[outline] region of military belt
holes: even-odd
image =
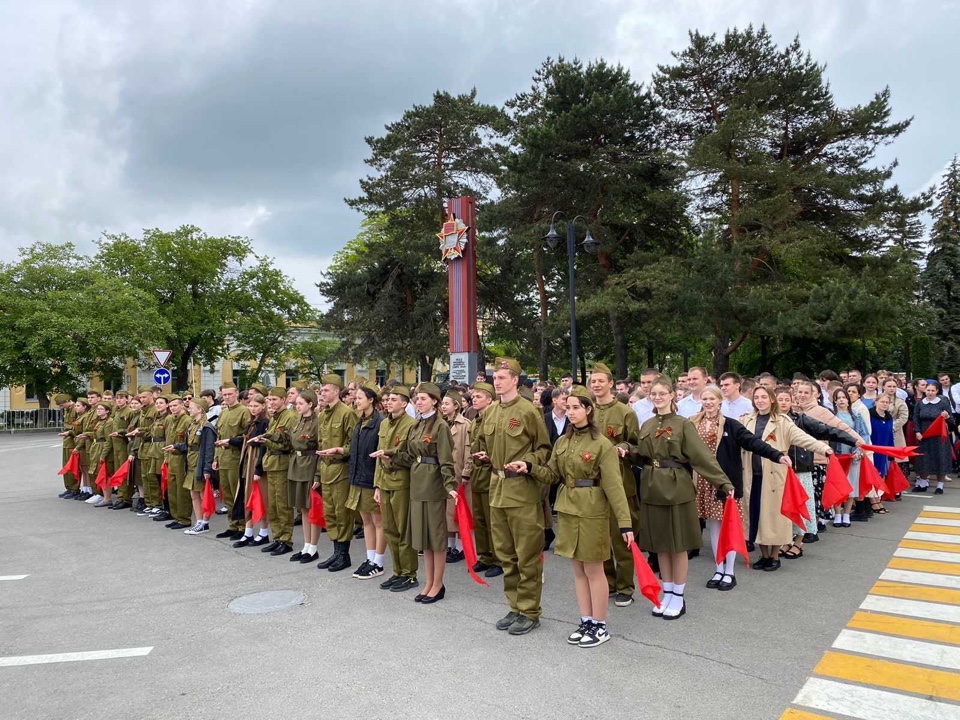
[[[308,450],[296,450],[295,452],[296,456],[301,457],[314,455],[316,451]]]
[[[521,474],[511,470],[497,470],[495,474],[501,478],[515,478],[522,477]]]
[[[676,468],[685,469],[685,466],[682,464],[672,460],[653,459],[651,463],[655,468]]]
[[[330,465],[337,464],[343,464],[348,462],[347,458],[336,459],[326,458],[322,458],[325,463]]]
[[[106,439],[94,439],[93,442],[102,443],[106,442]]]
[[[165,439],[163,438],[149,438],[144,441],[150,443],[160,443],[165,441]]]
[[[574,487],[594,487],[599,485],[600,481],[596,479],[575,479],[574,482]]]
[[[291,455],[290,451],[270,451],[268,454],[271,456],[282,456]]]
[[[418,463],[432,465],[439,465],[439,458],[435,456],[417,456],[416,459]]]

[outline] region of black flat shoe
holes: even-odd
[[[164,511],[152,517],[154,522],[164,522],[172,520],[172,517],[169,512]]]
[[[713,577],[706,583],[706,588],[711,589],[717,589],[721,582],[723,577],[723,573],[719,572],[715,572]]]
[[[765,571],[769,571],[771,572],[780,569],[781,565],[781,560],[776,560],[768,559],[769,561],[767,565],[762,568]]]
[[[276,548],[273,549],[270,553],[271,556],[280,556],[292,552],[292,548],[289,544],[283,543],[278,543]]]
[[[270,544],[263,548],[261,548],[261,552],[268,553],[273,552],[281,543],[275,540]]]
[[[442,585],[440,590],[437,595],[433,596],[424,595],[421,600],[421,605],[431,604],[443,599],[445,596],[445,586]]]
[[[767,557],[761,557],[756,561],[752,564],[752,568],[760,570],[765,569],[770,562],[772,562],[772,559]]]
[[[843,522],[841,525],[841,527],[845,528],[849,528],[852,526],[850,522]]]
[[[749,553],[755,551],[756,547],[755,548],[755,543],[748,541],[746,543],[746,547]]]
[[[253,536],[245,536],[238,541],[233,543],[232,548],[240,548],[245,547],[253,542]]]
[[[484,572],[484,576],[488,578],[496,577],[503,575],[503,571],[502,567],[498,566],[492,566]]]
[[[419,594],[415,596],[414,601],[418,603],[422,602],[422,601],[426,596],[422,594]]]
[[[296,562],[300,561],[303,556],[303,555],[302,551],[299,551],[295,553],[288,559],[292,562]]]
[[[315,561],[319,558],[317,553],[313,553],[309,555],[302,555],[299,561],[302,564],[307,564]]]
[[[237,531],[232,531],[232,535],[230,537],[231,540],[238,541],[245,537],[246,537],[243,530],[235,530]]]
[[[935,495],[943,495],[944,493],[944,489],[942,488],[936,488],[934,492]]]
[[[484,572],[490,568],[490,566],[478,560],[473,567],[473,571],[477,573]]]
[[[721,581],[718,587],[719,591],[728,591],[736,587],[737,583],[736,577],[732,575],[724,574],[724,580]],[[726,580],[726,578],[730,578],[730,581]]]
[[[819,541],[819,535],[812,533],[805,533],[803,537],[803,543],[814,543]]]
[[[165,527],[174,530],[185,529],[191,527],[190,525],[177,522],[175,522]]]
[[[259,535],[254,537],[250,544],[252,547],[269,546],[270,540],[268,536]]]
[[[229,529],[228,529],[216,534],[215,537],[219,539],[223,539],[228,538],[232,536],[234,531]]]
[[[924,493],[927,491],[927,487],[914,486],[911,490],[911,492],[916,493]]]
[[[391,590],[392,586],[403,579],[401,576],[393,575],[386,580],[380,583],[379,588],[386,590]]]

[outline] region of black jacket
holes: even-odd
[[[736,498],[743,498],[743,464],[741,452],[743,450],[754,453],[773,462],[779,462],[783,454],[746,429],[739,421],[724,417],[719,429],[720,436],[718,440],[716,455],[719,465],[734,486]],[[718,492],[718,500],[726,498],[722,492]]]
[[[790,411],[789,417],[799,429],[818,440],[829,442],[840,443],[851,446],[856,446],[856,440],[846,432],[804,414]],[[791,446],[789,453],[795,472],[811,472],[814,468],[814,452],[795,446]]]
[[[551,446],[555,445],[561,434],[557,432],[555,424],[553,420],[552,408],[546,410],[543,415],[544,420],[549,437]],[[566,426],[564,426],[564,430],[566,430]]]
[[[379,439],[379,428],[384,416],[374,410],[371,422],[365,424],[363,420],[358,421],[353,433],[351,440],[349,462],[349,484],[373,490],[376,465],[376,460],[368,456],[377,450]]]

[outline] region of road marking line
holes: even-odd
[[[910,558],[928,562],[935,561],[939,564],[946,563],[951,563],[960,564],[960,554],[944,552],[906,548],[900,548],[895,551],[894,555],[895,559],[900,558]]]
[[[844,629],[833,644],[834,649],[881,657],[892,660],[932,666],[945,670],[960,670],[960,648],[950,647],[928,642],[880,635]],[[888,684],[885,682],[874,682],[873,684]]]
[[[960,545],[960,537],[949,534],[942,534],[926,532],[920,532],[910,531],[905,534],[904,538],[908,540],[920,540]],[[911,530],[917,527],[923,526],[912,526]]]
[[[931,573],[937,573],[945,575],[960,575],[960,564],[951,561],[943,562],[937,562],[925,559],[917,560],[893,557],[887,567],[892,569]]]
[[[954,507],[934,505],[928,505],[923,508],[924,511],[929,511],[947,513],[951,513],[960,515],[960,507]]]
[[[955,516],[953,516],[949,519],[938,517],[932,517],[927,514],[922,514],[915,520],[915,524],[920,525],[933,525],[943,527],[960,527],[960,520]]]
[[[956,701],[960,699],[960,674],[944,671],[924,668],[883,660],[862,657],[828,651],[814,669],[815,673],[853,682],[861,683],[943,699]]]
[[[960,626],[950,625],[949,624],[869,612],[858,611],[848,624],[850,628],[938,642],[960,645]]]
[[[826,716],[795,709],[789,708],[781,715],[780,720],[833,720]]]
[[[893,582],[886,580],[880,580],[871,588],[870,593],[876,595],[881,595],[898,598],[919,600],[960,605],[960,590],[947,589]]]
[[[960,536],[960,527],[954,527],[943,525],[937,525],[933,527],[928,524],[923,524],[919,523],[920,518],[917,518],[918,522],[910,526],[909,530],[913,532],[934,532],[940,534],[952,536]],[[907,536],[909,538],[909,532]]]
[[[794,704],[803,705],[819,710],[862,720],[960,720],[960,706],[923,699],[875,689],[846,684],[818,678],[809,678],[795,699]]]
[[[870,594],[859,607],[863,610],[886,613],[930,620],[956,623],[960,624],[960,607],[930,602],[922,602],[892,597],[884,597]]]
[[[880,580],[916,584],[937,587],[948,588],[960,590],[960,578],[951,575],[947,575],[925,572],[916,572],[908,570],[898,569],[885,569],[880,576]]]
[[[951,519],[955,520],[959,517],[957,513],[947,512],[948,508],[944,508],[944,511],[922,511],[918,517],[933,518]]]
[[[145,656],[151,652],[153,647],[145,647],[70,653],[0,657],[0,667],[23,666],[41,664],[122,658]]]
[[[925,550],[929,550],[950,553],[960,553],[960,546],[944,543],[930,542],[904,539],[897,547]]]
[[[25,574],[23,575],[14,575],[0,576],[0,581],[17,580],[25,579],[29,576]]]

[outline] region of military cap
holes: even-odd
[[[398,383],[389,388],[387,391],[390,394],[398,395],[404,398],[408,401],[410,400],[410,394],[409,389],[405,386]]]
[[[310,388],[306,388],[299,391],[300,396],[309,401],[315,406],[316,406],[318,402],[318,398],[315,392],[309,389]]]
[[[448,389],[444,395],[444,397],[449,397],[456,405],[459,409],[462,401],[462,395],[457,391],[452,389]]]
[[[417,394],[422,393],[426,394],[440,402],[442,398],[442,394],[439,387],[435,384],[430,382],[422,382],[417,386],[416,390]]]
[[[534,394],[532,390],[528,387],[524,385],[520,387],[518,391],[520,396],[526,400],[533,402],[534,398]]]
[[[287,393],[286,389],[280,386],[271,387],[267,394],[270,396],[281,398],[286,398]]]
[[[262,395],[266,396],[268,393],[267,388],[261,383],[257,382],[250,385],[250,388],[257,391]]]
[[[224,382],[221,386],[221,390],[230,389],[237,389],[237,388],[236,384],[231,381],[226,381],[228,382]]]
[[[353,380],[359,386],[370,387],[368,378],[361,375],[356,375]]]
[[[85,397],[78,397],[76,401],[77,403],[81,403],[89,407],[91,404],[89,398]]]
[[[481,391],[487,393],[491,399],[496,399],[497,395],[495,389],[491,384],[484,382],[477,382],[473,387],[473,391]]]
[[[507,369],[509,370],[518,376],[522,374],[522,369],[518,361],[512,358],[506,357],[498,357],[496,359],[495,366],[499,369]]]
[[[574,397],[583,398],[587,399],[593,402],[593,397],[591,393],[585,386],[579,385],[575,385],[571,388],[570,395]]]
[[[611,379],[613,378],[613,374],[607,365],[599,362],[594,364],[590,371],[592,373],[598,373],[607,375]]]
[[[344,389],[343,381],[339,374],[333,373],[332,373],[321,376],[321,384],[326,385],[328,384],[333,385],[339,389]]]
[[[121,390],[116,392],[115,397],[119,398],[120,397],[128,397],[131,395],[125,390]]]
[[[202,411],[205,415],[209,411],[210,405],[208,401],[204,398],[195,398],[191,400],[191,403],[198,406]]]
[[[178,395],[171,393],[167,393],[160,396],[169,403],[181,400],[181,399]]]
[[[70,395],[63,393],[59,393],[54,396],[53,399],[54,404],[59,405],[65,402],[72,401]]]
[[[381,398],[381,395],[379,390],[376,386],[369,383],[369,382],[365,382],[359,387],[364,390],[372,392],[375,397],[375,400],[379,402]]]
[[[150,385],[140,385],[137,389],[137,393],[151,393],[152,391],[152,386]]]
[[[308,385],[308,381],[304,380],[298,380],[291,383],[291,387],[295,388],[298,390],[302,390],[307,389]]]

